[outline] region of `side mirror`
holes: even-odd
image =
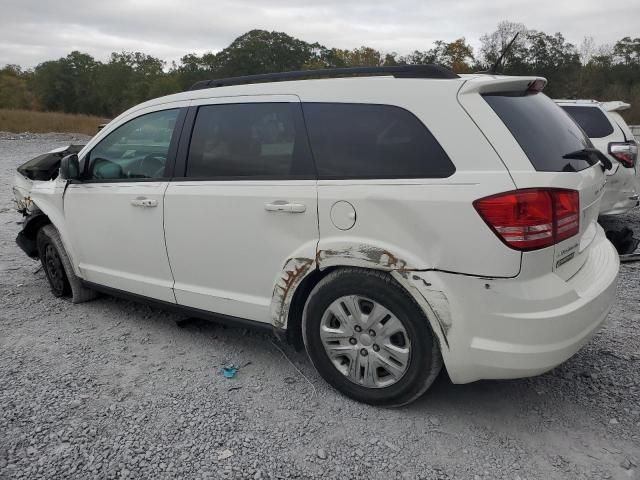
[[[59,175],[61,179],[70,180],[78,179],[80,176],[79,160],[77,154],[71,154],[66,156],[61,159]]]

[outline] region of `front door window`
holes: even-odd
[[[88,156],[87,180],[116,180],[129,179],[133,180],[162,178],[166,177],[165,170],[169,148],[179,109],[171,109],[142,115],[122,125],[109,134],[92,149]]]

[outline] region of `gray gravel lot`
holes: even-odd
[[[284,358],[269,335],[195,320],[182,329],[175,325],[180,316],[106,296],[79,306],[53,297],[38,263],[26,257],[14,243],[20,217],[13,209],[11,187],[15,166],[39,153],[83,138],[77,136],[0,134],[0,478],[289,478],[560,479],[640,479],[640,262],[622,265],[617,302],[604,329],[576,356],[550,373],[531,379],[452,385],[444,374],[424,397],[409,407],[393,410],[371,407],[350,401],[329,388],[315,372],[304,353],[281,347],[296,368]],[[229,362],[242,366],[235,379],[224,379],[219,368]],[[639,211],[622,219],[640,234]]]

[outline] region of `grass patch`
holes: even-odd
[[[98,124],[107,123],[109,119],[89,115],[77,114],[70,114],[55,112],[43,112],[24,110],[0,109],[0,131],[16,133],[28,132],[37,133],[59,132],[64,133],[80,133],[93,136],[98,130]]]

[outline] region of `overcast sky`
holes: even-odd
[[[597,44],[612,43],[625,36],[640,37],[640,0],[460,0],[388,0],[381,2],[369,0],[60,0],[0,0],[0,65],[11,63],[32,67],[45,60],[58,58],[76,49],[104,61],[112,51],[142,51],[169,61],[178,59],[186,53],[216,51],[228,45],[234,38],[254,28],[282,31],[309,42],[317,41],[329,47],[353,48],[363,45],[403,54],[415,49],[426,50],[437,39],[450,41],[463,36],[476,48],[481,35],[493,30],[498,22],[505,19],[524,23],[527,27],[551,33],[562,32],[568,40],[578,44],[586,34],[593,36]]]

